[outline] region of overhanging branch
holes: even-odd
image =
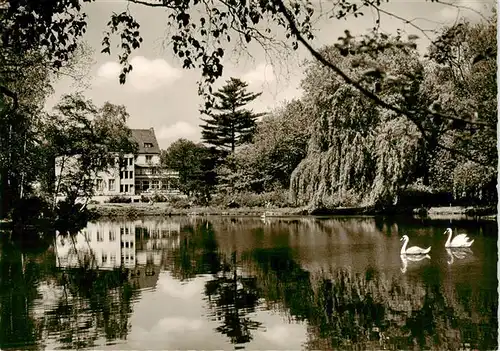
[[[362,86],[360,83],[353,80],[339,68],[330,62],[307,42],[300,32],[292,17],[288,11],[282,0],[276,0],[279,7],[280,11],[285,17],[290,27],[291,33],[296,37],[298,41],[302,43],[314,58],[343,78],[345,82],[353,86],[366,96],[374,101],[380,106],[397,113],[405,116],[415,123],[416,116],[408,111],[405,111],[397,107],[386,102],[379,97]],[[492,125],[488,123],[476,121],[471,121],[454,116],[444,115],[433,111],[427,110],[426,113],[438,118],[451,120],[472,125],[478,125],[496,129],[496,125]]]
[[[291,34],[295,36],[299,42],[303,44],[304,46],[315,59],[338,74],[346,83],[354,87],[364,95],[372,100],[381,107],[407,117],[410,121],[414,123],[421,133],[423,137],[428,143],[432,141],[422,124],[418,122],[418,115],[401,109],[384,101],[375,94],[365,88],[358,82],[352,79],[338,67],[325,58],[322,54],[312,47],[310,43],[303,36],[297,26],[292,16],[282,0],[275,0],[280,12],[282,13],[288,23]],[[496,126],[483,122],[474,122],[452,116],[444,115],[428,110],[425,112],[435,117],[473,125],[478,125],[496,130]],[[441,144],[439,142],[433,141],[435,145],[443,149],[465,157],[482,165],[490,165],[483,161],[475,158],[471,155],[460,150],[454,149]]]
[[[151,7],[157,7],[171,8],[173,9],[181,7],[179,6],[173,6],[168,4],[168,1],[161,1],[157,3],[147,1],[137,0],[127,0],[128,2],[146,6]]]

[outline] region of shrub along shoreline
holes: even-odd
[[[451,216],[465,216],[478,217],[496,220],[496,215],[497,211],[495,207],[476,207],[472,206],[464,207],[457,206],[449,207],[432,207],[424,210],[420,209],[407,208],[403,209],[398,207],[380,209],[357,207],[329,209],[312,209],[304,207],[267,208],[261,207],[247,207],[231,208],[215,207],[211,206],[207,207],[195,206],[187,208],[177,208],[165,203],[156,203],[152,204],[140,203],[118,204],[107,203],[103,204],[95,204],[89,205],[89,209],[94,210],[100,218],[137,218],[149,216],[179,216],[188,215],[211,216],[215,215],[228,216],[251,216],[258,217],[264,215],[268,217],[299,216],[309,215],[316,216],[329,216],[340,215],[344,216],[359,215],[413,215],[417,214],[430,217]]]

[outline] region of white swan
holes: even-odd
[[[406,247],[410,238],[406,235],[405,235],[399,240],[404,242],[400,252],[401,255],[423,255],[429,253],[431,249],[431,247],[429,247],[425,249],[415,246],[411,247],[407,249]]]
[[[448,232],[448,238],[445,244],[445,247],[453,248],[464,247],[470,247],[474,241],[475,240],[470,240],[470,238],[465,234],[460,234],[456,236],[451,241],[452,234],[452,230],[451,228],[447,228],[445,232],[445,233]]]

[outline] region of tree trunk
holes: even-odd
[[[2,169],[0,173],[0,218],[6,218],[8,213],[10,210],[11,201],[10,188],[8,182],[8,169]]]

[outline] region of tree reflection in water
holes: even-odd
[[[129,273],[123,269],[118,269],[107,271],[99,271],[82,267],[57,272],[54,276],[56,282],[63,290],[55,308],[45,312],[46,316],[45,325],[48,335],[57,335],[57,343],[68,349],[76,349],[94,347],[97,339],[104,335],[108,344],[118,339],[126,339],[129,329],[128,319],[132,311],[131,304],[134,297],[137,293],[137,288],[131,285],[127,278]]]
[[[41,274],[39,265],[28,259],[28,255],[6,238],[5,232],[0,232],[1,239],[0,256],[0,349],[4,350],[10,348],[18,349],[26,347],[36,349],[39,331],[39,326],[33,316],[32,309],[34,301],[37,297],[37,284],[40,279]]]
[[[230,259],[220,253],[212,223],[204,220],[193,226],[186,226],[182,230],[186,235],[181,242],[179,249],[175,256],[173,265],[171,269],[176,277],[182,280],[192,278],[197,275],[212,274],[212,279],[205,284],[205,294],[207,298],[208,306],[211,310],[210,316],[213,320],[222,322],[220,326],[216,328],[217,332],[227,336],[232,344],[243,344],[252,340],[251,331],[256,329],[262,324],[253,320],[247,315],[255,311],[259,298],[259,294],[256,288],[256,278],[246,277],[239,272],[236,251],[232,254]]]
[[[223,270],[214,275],[213,280],[206,283],[205,292],[210,308],[214,310],[212,316],[215,320],[222,321],[222,324],[216,328],[217,331],[227,336],[233,344],[241,344],[246,343],[252,340],[251,330],[256,330],[262,323],[250,319],[247,314],[254,313],[259,299],[259,293],[257,289],[256,278],[252,277],[244,277],[238,273],[236,257],[236,251],[231,256],[231,261],[222,263]]]
[[[482,290],[473,292],[456,287],[456,294],[447,297],[443,292],[443,283],[437,268],[428,268],[424,273],[424,282],[405,281],[401,276],[387,276],[372,269],[359,273],[352,272],[350,269],[333,267],[329,272],[321,272],[310,276],[292,257],[289,250],[283,249],[254,250],[253,256],[260,270],[258,274],[258,287],[267,301],[280,301],[288,314],[297,319],[308,319],[309,339],[307,345],[308,349],[381,349],[390,348],[407,349],[415,347],[429,349],[459,349],[467,346],[482,349],[490,349],[496,345],[497,326],[496,313],[496,290]]]

